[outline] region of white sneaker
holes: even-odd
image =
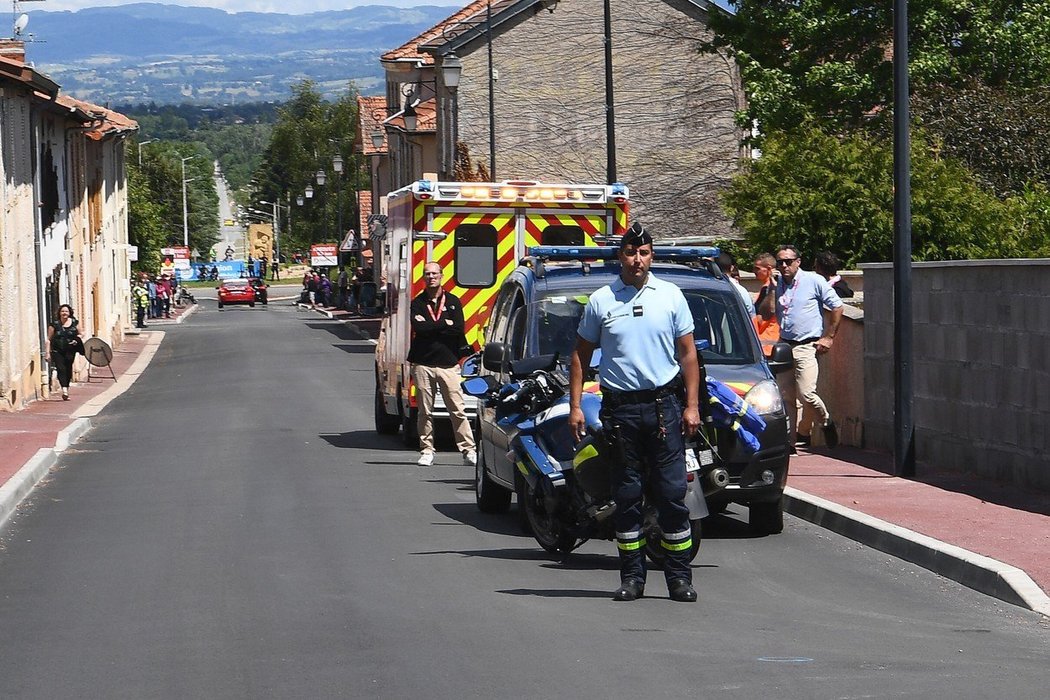
[[[434,461],[434,452],[422,452],[417,462],[417,466],[432,466]]]
[[[463,453],[463,458],[464,464],[472,466],[477,466],[477,454],[475,450],[465,450]]]

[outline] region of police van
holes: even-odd
[[[695,334],[708,375],[726,384],[756,410],[766,422],[757,452],[742,448],[734,431],[718,429],[715,450],[730,476],[729,485],[707,504],[714,514],[733,502],[749,506],[749,524],[753,531],[764,534],[779,533],[783,527],[783,497],[790,457],[787,414],[773,373],[791,369],[791,350],[781,343],[767,362],[751,319],[734,287],[713,260],[719,254],[716,248],[664,248],[656,246],[651,271],[659,278],[681,288],[694,318]],[[580,317],[591,293],[615,280],[621,272],[614,246],[604,248],[538,247],[508,277],[495,298],[481,359],[481,372],[494,375],[502,384],[510,379],[502,374],[509,360],[556,353],[568,363],[574,348]],[[495,418],[495,408],[480,407],[476,493],[485,493],[490,507],[497,493],[508,507],[512,493],[522,493],[522,478],[507,453],[515,426],[500,425]],[[585,384],[584,391],[600,392],[596,381]]]

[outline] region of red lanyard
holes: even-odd
[[[436,309],[431,307],[431,305],[428,301],[427,310],[430,316],[435,323],[439,321],[444,311],[445,305],[445,301],[443,292],[439,297]]]

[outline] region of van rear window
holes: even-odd
[[[495,227],[488,224],[462,224],[456,228],[454,235],[455,265],[455,281],[458,287],[491,287],[496,282],[497,234]]]

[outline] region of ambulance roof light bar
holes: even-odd
[[[604,185],[548,184],[536,181],[514,180],[497,183],[440,182],[422,178],[408,187],[421,199],[465,200],[472,201],[501,201],[522,202],[533,201],[608,202],[623,204],[629,199],[629,188],[623,183]]]

